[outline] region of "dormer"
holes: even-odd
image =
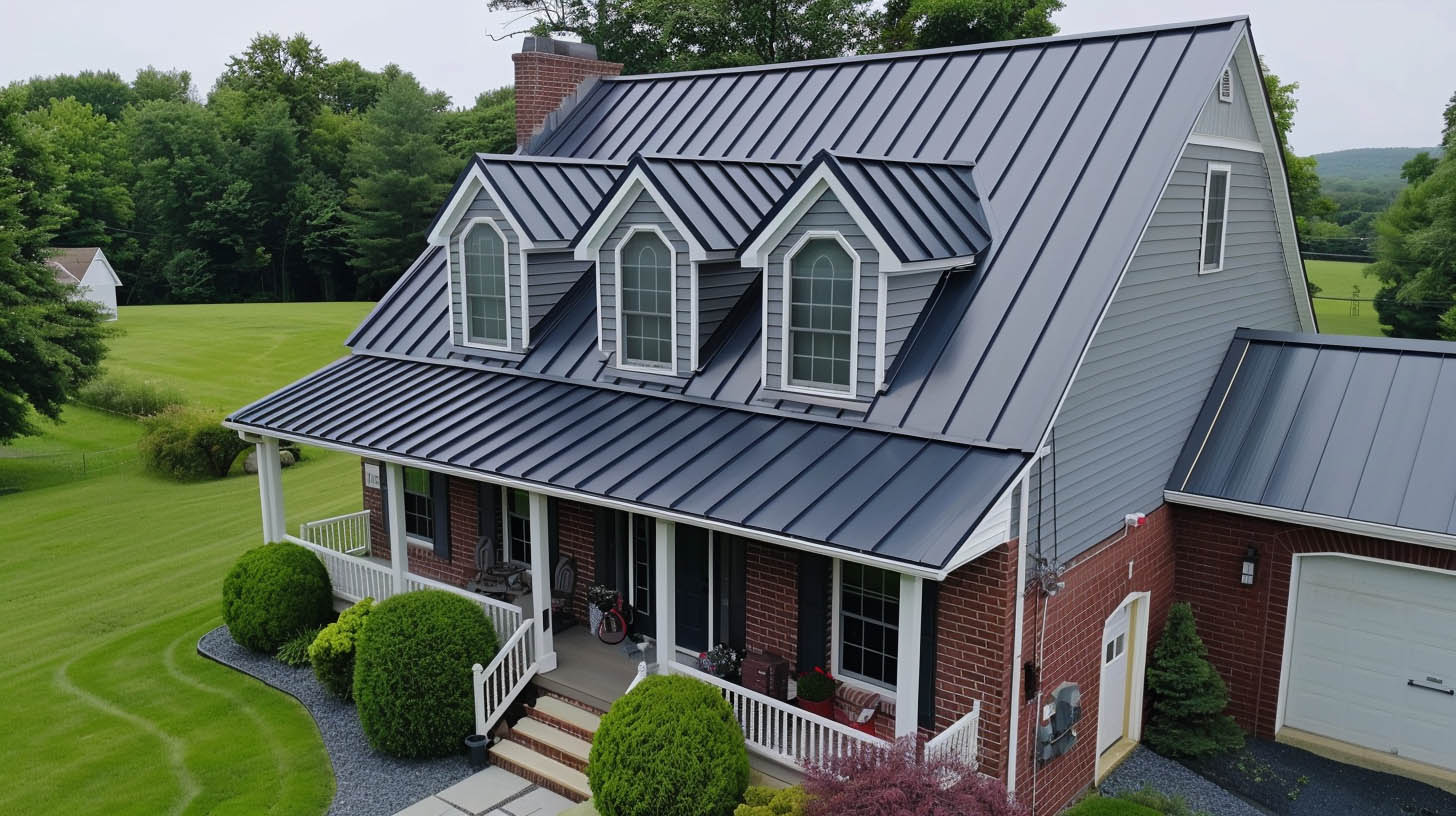
[[[626,374],[682,378],[700,369],[707,342],[756,277],[758,271],[741,267],[737,261],[737,247],[792,182],[799,167],[790,163],[639,155],[634,158],[576,237],[575,258],[595,265],[599,349],[613,368]]]
[[[772,400],[787,399],[852,408],[887,389],[894,361],[945,274],[966,274],[990,243],[990,230],[968,164],[923,162],[822,153],[815,157],[742,247],[742,265],[763,269],[761,397]]]

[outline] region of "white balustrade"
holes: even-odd
[[[514,698],[537,673],[537,664],[533,655],[533,621],[527,619],[518,626],[504,643],[488,666],[484,667],[477,663],[473,667],[473,691],[475,710],[476,734],[487,735],[504,714]]]
[[[885,750],[891,747],[891,743],[847,726],[676,662],[669,663],[669,671],[694,678],[719,688],[732,708],[750,749],[766,757],[797,768],[806,769],[829,758],[849,755],[860,752]]]
[[[441,590],[462,596],[481,606],[485,614],[492,622],[498,637],[502,637],[516,630],[522,623],[523,616],[519,607],[505,602],[408,572],[405,577],[406,591],[428,589]]]
[[[966,763],[973,769],[978,765],[980,702],[976,701],[971,711],[955,723],[926,743],[925,752],[928,757],[942,755],[954,758]]]
[[[389,567],[371,559],[347,554],[320,545],[305,539],[289,535],[287,539],[314,552],[322,561],[329,575],[334,594],[343,599],[356,602],[365,597],[371,597],[378,601],[393,595],[393,576]]]
[[[370,550],[371,541],[370,522],[370,511],[366,510],[303,523],[300,528],[299,537],[324,548],[352,555],[367,555]]]

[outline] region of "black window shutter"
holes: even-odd
[[[804,672],[819,667],[829,670],[827,653],[829,604],[832,579],[832,561],[828,557],[810,553],[800,553],[798,581],[798,602],[799,610],[797,671]]]
[[[555,565],[559,558],[558,513],[558,500],[554,497],[547,497],[548,553],[549,555],[548,574],[555,576]]]
[[[920,727],[935,728],[935,703],[936,631],[938,596],[940,587],[939,583],[923,579],[923,600],[921,630],[919,687],[918,694],[918,723]]]
[[[383,461],[375,461],[379,471],[379,486],[381,517],[386,538],[389,536],[389,506],[388,479],[388,468]]]
[[[434,529],[433,544],[436,557],[447,562],[451,557],[450,513],[449,498],[449,477],[438,473],[431,473],[432,505],[434,517]]]

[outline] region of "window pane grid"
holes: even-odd
[[[621,253],[622,356],[624,361],[634,364],[664,367],[672,365],[672,272],[670,251],[656,235],[640,232],[626,242]]]
[[[431,490],[431,477],[428,471],[412,468],[403,468],[404,513],[406,534],[427,540],[434,540],[434,502]]]
[[[897,678],[899,599],[899,577],[888,571],[856,564],[844,563],[841,568],[840,657],[840,672],[892,687]]]
[[[508,341],[506,268],[505,245],[494,229],[485,224],[478,224],[467,233],[463,243],[463,252],[466,330],[468,341],[504,346]]]
[[[1204,244],[1201,262],[1203,269],[1216,269],[1221,267],[1228,195],[1229,171],[1224,169],[1212,169],[1208,176],[1208,196],[1204,224]]]
[[[791,383],[845,389],[849,387],[852,350],[853,261],[836,240],[816,239],[809,242],[792,260],[789,281],[788,313],[790,365],[788,376]]]
[[[507,488],[506,516],[509,545],[508,559],[526,563],[530,563],[530,546],[531,542],[530,523],[529,494],[525,491]]]

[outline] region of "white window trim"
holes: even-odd
[[[510,243],[494,219],[487,217],[475,217],[461,225],[456,240],[456,253],[459,268],[451,270],[449,277],[451,310],[453,323],[455,308],[456,279],[459,279],[461,331],[456,344],[467,347],[499,351],[510,351],[513,325],[511,304]],[[465,240],[474,229],[481,225],[486,225],[496,232],[502,243],[503,251],[502,255],[505,289],[506,339],[503,345],[470,340],[468,320],[468,291],[465,274]]]
[[[678,375],[678,306],[677,251],[673,243],[657,225],[637,225],[630,228],[626,233],[613,247],[614,258],[613,281],[615,300],[615,367],[622,370],[645,373]],[[641,232],[653,233],[664,244],[669,253],[671,320],[671,362],[664,366],[657,366],[627,362],[623,332],[622,285],[622,249],[634,235]]]
[[[1205,187],[1202,214],[1200,247],[1197,262],[1199,274],[1210,274],[1222,271],[1225,266],[1226,245],[1228,232],[1228,217],[1232,192],[1232,169],[1230,164],[1210,162],[1207,166],[1205,177]],[[1204,268],[1208,239],[1210,191],[1212,174],[1222,172],[1227,175],[1222,214],[1218,266],[1211,268]]]
[[[858,398],[858,372],[860,335],[861,257],[840,231],[832,230],[813,230],[807,232],[786,252],[780,265],[781,284],[780,291],[780,327],[781,339],[779,388],[784,391],[824,396]],[[791,327],[789,314],[791,270],[794,258],[811,240],[832,239],[838,242],[852,260],[851,338],[849,369],[849,383],[847,389],[821,388],[791,383],[790,372]],[[766,360],[768,335],[764,332],[764,355]],[[766,322],[768,309],[764,310]]]
[[[836,680],[855,689],[877,693],[888,699],[895,700],[897,689],[894,684],[884,685],[869,680],[847,675],[842,670],[841,662],[842,648],[841,612],[842,602],[842,560],[836,557],[833,561],[832,575],[831,628],[831,672]]]

